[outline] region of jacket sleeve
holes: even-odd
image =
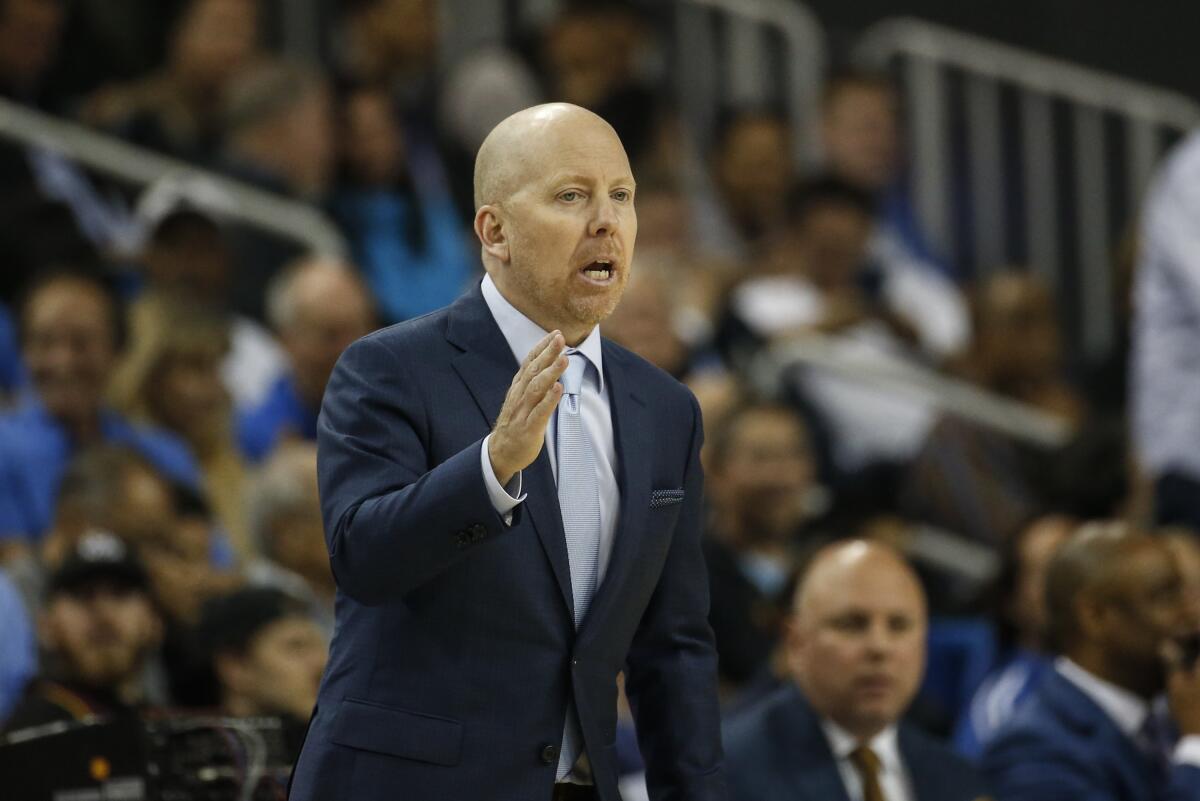
[[[364,603],[377,603],[411,593],[465,556],[478,543],[505,530],[505,525],[490,502],[481,468],[482,438],[438,464],[431,464],[428,417],[424,397],[400,358],[375,336],[356,341],[340,358],[328,382],[318,426],[318,473],[327,545],[335,578],[342,591]]]
[[[717,659],[712,632],[707,621],[709,598],[706,569],[701,550],[703,476],[699,456],[704,434],[699,409],[693,397],[693,431],[685,478],[685,499],[659,581],[635,634],[627,660],[626,688],[636,717],[639,742],[647,767],[647,784],[653,801],[724,801],[727,796],[721,767],[722,755],[717,697]]]

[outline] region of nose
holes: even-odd
[[[607,195],[602,195],[595,203],[594,210],[589,227],[589,233],[593,236],[610,236],[615,233],[619,225],[615,202]]]
[[[873,623],[869,628],[865,640],[866,648],[870,654],[881,657],[885,656],[889,651],[892,644],[892,635],[889,631],[885,622],[879,621]]]

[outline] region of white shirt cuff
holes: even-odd
[[[522,492],[522,472],[518,471],[510,480],[507,486],[502,486],[499,482],[490,461],[488,453],[488,446],[491,435],[489,434],[483,441],[481,451],[481,468],[489,498],[496,512],[501,515],[507,525],[512,525],[513,509],[527,497]]]
[[[1189,735],[1181,738],[1174,749],[1172,761],[1177,764],[1187,765],[1200,768],[1200,735]]]

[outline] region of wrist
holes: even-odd
[[[518,471],[510,467],[501,460],[497,459],[494,450],[494,439],[488,441],[488,458],[494,475],[501,486],[506,486]]]

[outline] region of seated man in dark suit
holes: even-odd
[[[1033,695],[985,749],[981,767],[1002,801],[1060,801],[1065,798],[1092,801],[1200,801],[1200,668],[1183,662],[1179,640],[1198,623],[1190,620],[1181,572],[1163,539],[1129,532],[1117,524],[1094,524],[1080,530],[1058,550],[1047,572],[1046,600],[1051,636],[1061,655]],[[1167,705],[1155,703],[1165,689]]]
[[[899,720],[919,686],[925,663],[926,609],[923,592],[913,571],[895,552],[879,544],[858,540],[829,545],[816,554],[800,584],[789,621],[786,646],[788,667],[794,681],[733,719],[725,729],[727,779],[734,801],[968,801],[982,797],[981,782],[970,766],[945,746]]]

